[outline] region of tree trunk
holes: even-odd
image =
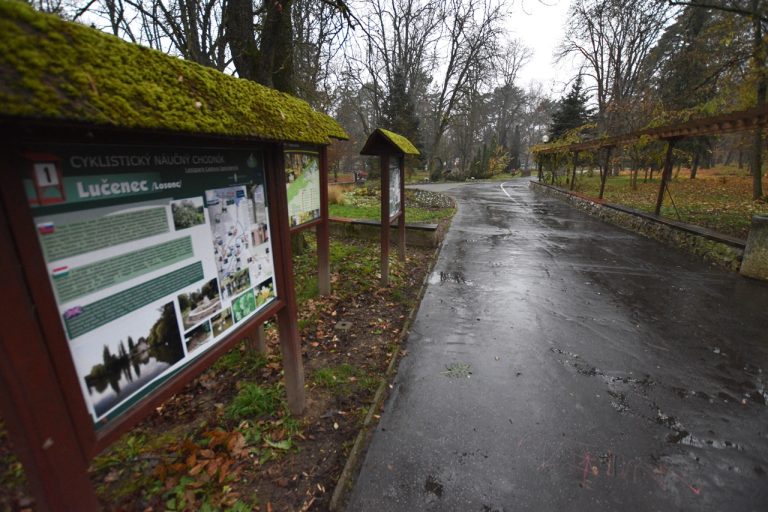
[[[300,255],[307,251],[307,242],[303,231],[299,231],[291,234],[291,249],[292,255]]]
[[[603,199],[605,187],[608,175],[610,171],[610,163],[611,159],[612,147],[606,148],[606,153],[604,165],[601,166],[601,182],[599,195],[599,199]]]
[[[690,179],[695,179],[697,174],[698,169],[700,160],[700,154],[697,150],[694,155],[693,161],[690,174]]]
[[[757,82],[756,106],[758,109],[762,107],[766,104],[766,97],[768,90],[768,73],[766,70],[766,46],[763,40],[762,26],[762,22],[759,16],[760,0],[752,0],[752,5],[754,32],[753,56],[755,71],[759,74]],[[751,163],[753,180],[753,199],[757,200],[763,196],[762,183],[762,152],[763,148],[762,127],[758,126],[754,131]]]
[[[257,46],[253,27],[254,13],[252,0],[229,0],[225,13],[223,21],[226,27],[226,38],[231,50],[234,67],[239,77],[252,80],[256,80],[256,71],[259,58],[259,50]]]
[[[258,65],[256,71],[256,81],[262,84],[290,94],[295,94],[295,86],[293,76],[293,36],[291,14],[292,0],[265,1],[266,11],[261,29],[261,42]]]

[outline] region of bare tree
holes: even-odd
[[[493,70],[492,63],[499,53],[498,43],[502,33],[500,23],[503,18],[503,4],[484,0],[473,2],[462,2],[462,0],[448,0],[443,18],[442,33],[447,48],[444,54],[443,71],[437,83],[437,88],[432,109],[433,136],[428,148],[427,155],[431,174],[436,175],[435,157],[440,147],[443,137],[451,122],[457,104],[468,91],[467,86],[475,76],[471,71],[481,69]]]
[[[72,19],[91,23],[98,28],[135,43],[142,44],[223,71],[228,65],[224,36],[223,14],[227,7],[227,0],[91,0],[74,8],[71,17]]]
[[[560,58],[572,55],[580,56],[585,63],[583,74],[591,79],[598,108],[598,125],[600,129],[613,134],[632,121],[633,100],[637,99],[640,92],[650,77],[644,68],[645,60],[660,36],[671,14],[671,9],[667,4],[653,0],[575,0],[571,7],[569,24],[560,52]]]
[[[350,33],[351,22],[340,15],[339,7],[335,4],[331,4],[314,0],[295,0],[293,11],[293,31],[294,75],[297,95],[317,108],[327,112],[336,98],[334,94],[334,72],[336,68],[334,60],[343,50],[343,46]]]

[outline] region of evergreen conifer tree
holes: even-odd
[[[552,117],[552,122],[549,128],[550,141],[555,140],[563,136],[567,131],[591,122],[593,116],[592,109],[588,107],[587,103],[589,99],[589,95],[582,89],[582,78],[580,74],[576,79],[567,95],[559,101],[555,111]]]

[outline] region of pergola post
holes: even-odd
[[[549,164],[552,174],[552,178],[551,184],[554,185],[556,184],[556,165],[557,159],[555,154],[554,157],[550,156],[549,160]]]
[[[677,139],[667,139],[667,147],[662,175],[656,204],[654,212],[656,216],[660,215],[661,208],[663,203],[664,193],[671,175],[673,164],[672,159],[674,147]]]
[[[601,166],[601,182],[599,195],[599,199],[603,199],[605,187],[609,170],[610,162],[613,146],[606,146],[605,151],[605,156],[604,165]]]
[[[573,191],[575,188],[576,171],[578,163],[579,158],[579,154],[578,149],[577,151],[573,151],[573,164],[571,180],[570,186],[570,190]]]

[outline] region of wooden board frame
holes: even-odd
[[[404,155],[400,153],[383,152],[379,155],[380,163],[381,211],[380,251],[381,255],[381,286],[388,286],[389,280],[390,225],[396,220],[398,221],[398,256],[401,261],[405,261],[406,257],[405,248],[406,233],[405,226],[405,190]],[[400,177],[400,187],[401,207],[399,212],[394,215],[390,215],[389,208],[390,204],[390,176],[390,159],[397,159]]]
[[[0,256],[4,278],[0,287],[3,299],[0,315],[6,325],[0,340],[0,381],[4,389],[1,411],[42,509],[63,510],[98,510],[95,495],[88,479],[87,464],[97,454],[151,413],[162,403],[181,389],[245,336],[271,317],[277,315],[286,379],[289,407],[293,413],[300,414],[304,408],[304,381],[298,332],[288,224],[283,151],[283,144],[214,136],[186,135],[96,127],[69,123],[0,123],[0,172],[5,179],[0,191],[0,229],[4,241]],[[203,145],[228,149],[256,149],[264,154],[266,188],[270,203],[269,216],[277,296],[275,302],[242,325],[103,428],[97,431],[86,408],[51,286],[45,271],[45,264],[22,183],[23,171],[18,164],[20,147],[26,144],[139,145],[145,147],[199,147]]]
[[[317,244],[318,291],[320,295],[327,295],[331,292],[330,277],[330,238],[328,192],[328,154],[326,146],[317,146],[286,144],[284,148],[286,152],[295,151],[310,151],[317,152],[319,157],[320,187],[320,218],[290,228],[292,234],[315,227]]]

